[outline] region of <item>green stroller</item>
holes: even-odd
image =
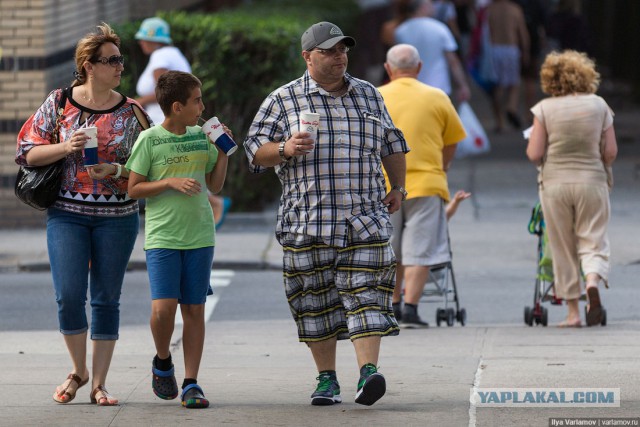
[[[527,325],[540,324],[544,326],[548,326],[548,309],[541,304],[548,301],[551,305],[562,305],[563,299],[556,296],[555,291],[553,273],[553,265],[551,253],[547,243],[547,236],[545,223],[542,211],[541,204],[538,202],[533,209],[528,226],[529,233],[538,236],[538,243],[537,247],[538,257],[538,263],[535,284],[533,306],[525,306],[524,313],[524,320]],[[606,326],[606,311],[603,307],[601,325]],[[579,298],[586,301],[586,295],[584,294]],[[586,305],[585,307],[585,317],[586,315]]]

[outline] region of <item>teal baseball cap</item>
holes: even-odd
[[[167,44],[171,44],[172,40],[170,37],[170,29],[168,23],[162,19],[157,17],[151,17],[153,18],[148,18],[143,21],[139,29],[135,35],[135,39],[155,42]]]

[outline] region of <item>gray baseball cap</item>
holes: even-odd
[[[349,47],[352,47],[356,45],[355,39],[349,36],[345,36],[339,27],[329,22],[324,21],[315,24],[308,28],[303,34],[301,38],[301,46],[304,51],[309,51],[315,48],[326,49],[332,48],[334,46],[339,42],[344,41],[345,45]]]

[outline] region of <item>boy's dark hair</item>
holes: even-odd
[[[183,105],[186,105],[187,101],[191,95],[193,89],[202,87],[201,81],[196,77],[190,73],[178,71],[168,71],[160,76],[155,89],[156,99],[165,116],[171,115],[171,107],[174,102],[179,102]]]

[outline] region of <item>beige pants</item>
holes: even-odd
[[[609,191],[605,183],[601,185],[587,184],[567,184],[545,185],[539,192],[552,256],[555,288],[557,296],[564,299],[575,299],[580,297],[580,266],[585,277],[590,273],[596,273],[601,276],[606,284],[608,283],[610,249],[607,228],[610,216],[610,208]]]

